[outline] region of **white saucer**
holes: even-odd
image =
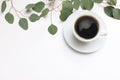
[[[71,24],[71,20],[68,18],[66,22],[64,22],[63,27],[64,27],[63,30],[63,35],[66,42],[72,49],[78,52],[85,53],[91,53],[96,51],[100,49],[104,46],[106,40],[106,36],[101,36],[95,40],[90,42],[87,42],[87,43],[79,41],[74,37],[72,28]],[[102,27],[102,29],[106,30],[106,27]]]

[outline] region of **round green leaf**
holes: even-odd
[[[51,24],[48,29],[48,32],[53,35],[55,35],[58,29],[57,28],[54,24]]]
[[[64,21],[72,14],[72,11],[64,9],[61,11],[60,18],[61,19],[59,20]]]
[[[72,2],[74,1],[65,0],[67,1],[63,1],[62,8],[60,16],[61,21],[65,21],[69,16],[70,15],[72,14],[73,10],[73,6]]]
[[[109,17],[113,17],[113,11],[114,7],[110,6],[106,6],[108,7],[104,7],[104,10],[105,14],[109,16]]]
[[[113,9],[113,16],[115,19],[119,19],[120,21],[120,9],[116,8],[117,9]]]
[[[30,21],[33,22],[34,22],[40,19],[40,17],[36,14],[32,14],[29,18]]]
[[[116,5],[117,3],[117,1],[115,0],[107,0],[107,3],[110,5]]]
[[[5,10],[6,8],[6,1],[3,1],[2,3],[1,10],[2,14]]]
[[[93,8],[94,4],[92,0],[81,0],[81,8],[87,10],[91,10]]]
[[[47,15],[49,11],[49,9],[47,8],[43,10],[40,16],[41,17],[43,17]]]
[[[65,0],[67,1],[63,1],[62,8],[63,9],[69,10],[72,11],[73,9],[72,1]]]
[[[80,0],[74,0],[73,8],[77,10],[79,9],[80,4]]]
[[[13,24],[14,20],[14,16],[9,12],[5,15],[5,19],[8,23]]]
[[[32,9],[37,12],[41,12],[45,5],[45,3],[41,1],[37,3],[36,3],[34,7]]]
[[[27,30],[28,28],[28,23],[27,19],[23,18],[22,17],[19,21],[19,25],[22,29]]]
[[[95,3],[100,3],[104,0],[94,0]]]
[[[34,4],[28,4],[26,7],[26,9],[30,9],[34,7],[36,5]]]

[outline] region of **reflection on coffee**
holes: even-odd
[[[99,25],[97,20],[91,16],[84,15],[86,16],[83,16],[77,19],[75,23],[75,30],[77,34],[81,37],[85,39],[91,39],[95,37],[99,31]]]

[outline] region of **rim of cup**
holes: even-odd
[[[75,37],[76,38],[80,41],[85,42],[89,42],[94,40],[99,37],[100,37],[101,32],[102,34],[101,27],[102,25],[104,28],[105,24],[101,18],[96,14],[93,12],[85,10],[86,11],[76,11],[75,14],[74,12],[72,17],[74,18],[70,18],[74,21],[72,21],[73,23],[72,24],[73,30],[73,34]],[[88,16],[92,17],[97,20],[98,24],[98,31],[95,37],[94,37],[90,39],[86,39],[81,37],[76,33],[75,28],[75,24],[77,20],[81,17],[83,17],[84,16]]]

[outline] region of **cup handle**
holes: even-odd
[[[100,36],[107,36],[108,34],[108,32],[106,31],[101,31]]]

